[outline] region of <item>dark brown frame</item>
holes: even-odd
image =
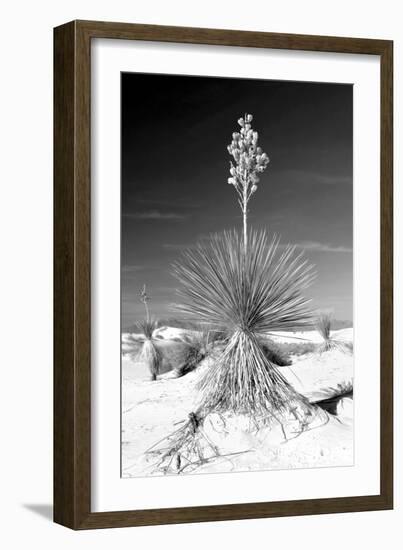
[[[393,42],[382,40],[299,35],[85,21],[73,21],[54,29],[54,258],[54,521],[74,529],[100,528],[316,514],[391,509],[393,505],[393,350],[393,255],[392,216],[393,170]],[[381,489],[378,495],[292,501],[92,513],[90,506],[91,456],[90,373],[90,335],[91,327],[90,304],[90,227],[91,211],[90,178],[90,62],[92,38],[105,38],[316,51],[378,55],[381,59],[381,345]]]

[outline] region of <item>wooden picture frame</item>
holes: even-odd
[[[393,148],[393,91],[392,76],[393,42],[384,40],[284,34],[85,21],[73,21],[54,29],[54,358],[54,521],[73,529],[102,528],[286,516],[391,509],[393,505],[393,385],[392,362],[393,339],[392,272],[393,265],[392,214]],[[367,496],[161,509],[116,511],[92,513],[90,500],[91,460],[91,379],[90,364],[91,350],[90,223],[91,217],[90,174],[90,113],[91,41],[95,38],[101,38],[279,49],[362,54],[380,56],[381,72],[381,297],[381,419],[380,494]]]

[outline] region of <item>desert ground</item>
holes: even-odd
[[[332,350],[321,353],[314,351],[290,356],[292,362],[290,366],[278,367],[287,380],[312,403],[318,404],[318,415],[304,431],[296,430],[291,421],[285,431],[277,425],[256,429],[248,418],[226,414],[225,418],[212,412],[204,421],[203,429],[210,441],[219,448],[221,456],[193,469],[190,473],[203,473],[324,467],[353,465],[353,354],[339,350]],[[206,358],[197,369],[176,379],[169,363],[164,364],[156,381],[151,381],[147,367],[133,351],[140,335],[124,333],[122,337],[122,477],[132,477],[163,474],[156,466],[155,456],[145,452],[180,426],[197,406],[198,399],[197,382],[214,358]],[[321,338],[317,330],[298,333],[279,332],[269,337],[278,344],[301,342],[320,343]],[[185,330],[162,326],[155,332],[161,346],[169,346],[171,342],[181,340]],[[332,337],[346,343],[353,343],[353,328],[332,331]]]

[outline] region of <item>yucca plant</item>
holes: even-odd
[[[158,347],[157,343],[153,338],[154,330],[158,327],[158,323],[154,320],[142,320],[137,325],[144,336],[144,342],[141,349],[140,358],[147,366],[150,372],[150,377],[152,381],[155,381],[159,372],[163,357],[161,352]]]
[[[247,414],[264,421],[292,419],[299,420],[302,431],[314,409],[303,396],[297,393],[262,350],[261,337],[270,331],[302,329],[312,325],[312,313],[304,293],[314,277],[313,269],[292,246],[280,247],[278,237],[269,238],[266,232],[248,229],[248,203],[257,190],[258,177],[266,168],[270,160],[258,145],[258,133],[252,129],[252,114],[246,114],[238,120],[240,131],[233,134],[228,150],[232,158],[228,183],[235,187],[242,214],[243,232],[227,231],[214,235],[186,251],[174,267],[174,272],[181,285],[177,310],[182,315],[220,330],[224,326],[227,332],[227,342],[218,360],[208,368],[199,383],[200,402],[185,424],[164,440],[159,466],[166,472],[170,470],[180,472],[183,463],[198,464],[220,454],[208,442],[203,430],[203,420],[211,411]],[[208,456],[202,453],[203,443]],[[159,452],[158,446],[151,452]]]
[[[319,352],[322,353],[329,351],[336,350],[348,353],[352,351],[351,347],[345,342],[338,340],[331,336],[332,315],[327,312],[320,312],[317,317],[315,325],[318,331],[322,338],[322,342],[319,347]]]
[[[311,325],[312,314],[303,292],[313,279],[313,270],[290,245],[280,251],[278,237],[269,240],[265,231],[248,231],[248,205],[251,198],[257,191],[260,173],[264,172],[270,160],[258,144],[258,133],[252,127],[253,116],[247,113],[238,120],[240,131],[234,132],[228,150],[231,156],[229,184],[234,186],[242,213],[243,225],[242,237],[235,231],[212,235],[208,243],[199,243],[196,248],[186,251],[181,262],[175,265],[175,274],[183,287],[180,293],[181,302],[178,309],[181,313],[218,327],[225,326],[231,335],[222,355],[200,383],[202,393],[201,408],[229,410],[236,412],[270,412],[295,409],[295,401],[305,405],[303,397],[296,393],[263,352],[258,336],[274,330],[293,330]]]
[[[217,328],[226,326],[231,335],[222,356],[207,372],[200,384],[202,392],[202,406],[209,410],[216,409],[248,413],[280,410],[292,401],[303,401],[264,354],[259,337],[270,331],[302,329],[312,325],[312,316],[308,301],[302,293],[315,276],[312,267],[295,254],[292,246],[280,250],[277,236],[269,240],[265,231],[248,231],[248,252],[244,254],[244,238],[235,231],[212,235],[210,241],[201,243],[184,253],[182,260],[175,265],[174,272],[182,286],[179,292],[180,302],[176,309],[190,318],[197,318]]]
[[[140,301],[144,304],[146,315],[145,319],[137,323],[137,326],[144,337],[144,342],[141,349],[140,358],[147,366],[150,372],[150,377],[152,381],[156,380],[159,373],[160,367],[163,359],[162,354],[158,347],[156,342],[153,338],[154,331],[158,326],[158,321],[151,319],[148,304],[150,298],[146,291],[146,286],[145,284],[140,294]]]

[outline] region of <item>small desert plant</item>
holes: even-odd
[[[319,347],[319,352],[323,353],[328,351],[337,350],[344,352],[352,352],[352,346],[347,343],[343,342],[332,337],[331,335],[332,315],[327,312],[321,312],[318,316],[316,322],[316,327],[318,331],[322,338],[322,342]]]
[[[138,328],[144,336],[144,342],[141,349],[140,357],[143,362],[147,365],[150,372],[151,380],[155,381],[159,372],[162,361],[162,354],[156,344],[156,342],[153,337],[153,333],[158,326],[158,322],[150,318],[150,314],[148,304],[150,298],[146,291],[146,286],[145,284],[140,294],[140,300],[144,305],[146,313],[146,319],[143,320],[137,323]]]
[[[159,375],[160,366],[162,362],[162,354],[153,338],[153,333],[159,324],[153,320],[145,320],[138,323],[138,327],[144,336],[144,342],[141,349],[140,358],[147,366],[150,372],[151,380],[156,380],[158,373]]]
[[[323,340],[322,351],[327,351],[332,349],[332,344],[330,335],[331,329],[331,314],[323,312],[318,315],[316,322],[316,327]]]
[[[207,352],[211,350],[217,342],[225,341],[226,336],[226,332],[223,328],[218,329],[208,324],[194,323],[192,332],[190,332],[184,335],[183,338],[190,346],[200,349],[207,353]]]
[[[159,327],[158,322],[152,319],[145,319],[145,320],[138,321],[137,326],[140,331],[140,332],[146,339],[151,340],[153,339],[153,335],[154,331]]]
[[[307,341],[305,342],[286,342],[278,344],[281,351],[288,357],[292,355],[298,356],[305,355],[316,352],[318,345],[313,342]]]
[[[337,409],[340,399],[347,397],[353,397],[353,383],[350,379],[339,384],[335,387],[327,387],[323,389],[324,393],[330,394],[330,397],[317,401],[316,404],[324,410],[331,414],[336,415],[337,413]]]
[[[174,370],[174,376],[179,378],[179,377],[183,376],[196,369],[200,363],[204,360],[207,354],[204,350],[195,346],[191,344],[186,344],[183,350],[183,353],[179,362],[178,361],[173,370]]]
[[[216,342],[221,340],[221,331],[217,331],[206,325],[199,325],[197,330],[195,330],[183,336],[183,341],[186,345],[181,363],[174,369],[177,377],[182,376],[194,370],[212,351]]]

